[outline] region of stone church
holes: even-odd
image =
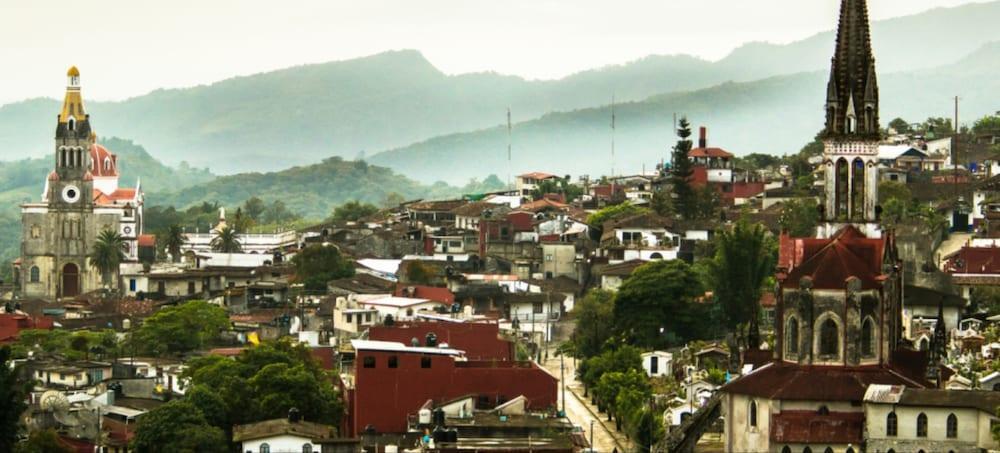
[[[901,266],[892,232],[879,229],[877,150],[880,138],[878,90],[866,0],[843,0],[827,92],[823,156],[825,200],[821,207],[823,221],[815,238],[793,238],[783,234],[780,239],[776,294],[775,337],[771,355],[747,374],[722,387],[726,452],[816,452],[861,453],[865,444],[866,422],[863,404],[867,388],[872,384],[921,389],[929,387],[927,357],[903,344]]]
[[[91,264],[88,257],[99,234],[105,230],[117,231],[123,238],[126,261],[137,261],[137,240],[143,229],[143,195],[138,185],[134,188],[118,187],[119,178],[117,156],[98,143],[83,101],[78,68],[72,66],[67,73],[68,83],[62,108],[57,117],[54,148],[54,168],[46,177],[40,202],[22,204],[22,227],[21,256],[14,264],[15,278],[22,297],[53,300],[73,297],[102,288],[101,275]]]

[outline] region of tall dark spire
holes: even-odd
[[[858,140],[879,138],[878,91],[874,57],[872,52],[869,22],[866,0],[842,0],[835,53],[832,60],[830,77],[827,89],[827,112],[825,136],[829,138],[854,139]]]

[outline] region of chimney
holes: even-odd
[[[698,147],[701,148],[707,148],[707,128],[703,126],[700,128],[699,143]]]

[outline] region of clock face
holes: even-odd
[[[69,185],[63,188],[62,197],[64,201],[71,204],[76,202],[80,200],[81,193],[79,188],[73,185]]]
[[[132,232],[132,227],[128,226],[124,226],[126,227],[123,227],[123,233],[126,235],[130,235]]]

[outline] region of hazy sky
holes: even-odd
[[[119,99],[146,93],[154,88],[188,86],[289,66],[363,56],[390,49],[417,48],[436,66],[449,74],[489,70],[532,78],[557,78],[579,70],[633,60],[649,54],[685,53],[718,60],[746,41],[789,42],[835,27],[839,0],[289,0],[72,0],[0,0],[0,103],[40,96],[59,97],[65,84],[64,73],[70,65],[80,66],[87,99]],[[869,0],[871,15],[876,19],[906,15],[937,7],[970,3],[974,0]]]

